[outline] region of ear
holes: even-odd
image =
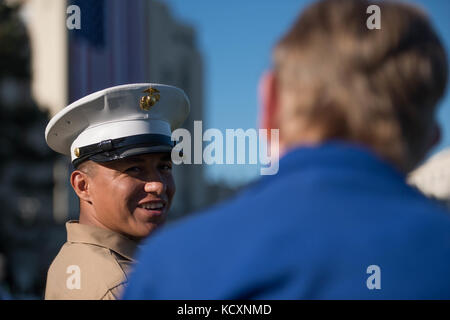
[[[91,203],[90,186],[89,184],[90,182],[89,176],[85,173],[79,170],[76,170],[72,172],[70,179],[71,184],[75,192],[81,200]]]
[[[260,117],[259,115],[260,123],[260,128],[267,129],[275,128],[279,128],[278,122],[279,102],[278,92],[278,88],[275,76],[272,70],[265,73],[262,77],[260,81],[259,88],[259,93],[261,106],[260,107]]]

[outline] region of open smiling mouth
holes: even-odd
[[[145,203],[147,204],[142,204],[137,207],[142,208],[148,210],[158,210],[164,208],[164,204],[162,203]]]
[[[138,208],[143,209],[149,214],[154,215],[158,215],[162,214],[165,208],[165,203],[161,201],[156,201],[154,202],[149,202],[141,204],[138,205]]]

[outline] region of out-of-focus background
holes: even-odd
[[[258,104],[257,91],[259,78],[270,66],[270,50],[277,40],[304,7],[313,1],[228,0],[224,1],[192,0],[0,0],[0,205],[0,296],[22,299],[38,299],[43,297],[47,269],[65,240],[65,221],[78,218],[78,201],[69,184],[70,161],[52,152],[45,143],[44,131],[49,118],[72,102],[90,93],[112,86],[126,83],[153,82],[175,85],[185,90],[191,100],[191,113],[184,126],[193,133],[193,120],[203,120],[203,128],[233,129],[238,128],[257,128]],[[189,213],[209,206],[230,196],[259,177],[258,165],[175,166],[174,174],[178,189],[170,212],[173,220]],[[428,12],[446,47],[450,48],[450,2],[446,0],[415,0],[410,2],[420,5]],[[429,155],[450,146],[450,98],[448,94],[442,102],[439,120],[443,128],[443,140]],[[66,27],[67,7],[76,4],[81,10],[81,29],[70,30]]]

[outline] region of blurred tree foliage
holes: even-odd
[[[29,42],[26,29],[25,27],[18,17],[18,5],[12,6],[6,5],[3,0],[0,0],[0,76],[2,77],[11,76],[16,78],[27,79],[30,75],[30,55]]]
[[[38,211],[32,216],[27,216],[21,208],[21,199],[30,198],[48,202],[51,197],[53,189],[53,182],[51,174],[39,179],[29,173],[37,173],[44,168],[51,172],[56,155],[46,146],[44,135],[45,127],[49,119],[48,113],[38,108],[31,95],[31,54],[30,43],[26,28],[19,15],[20,6],[15,4],[7,4],[4,0],[0,0],[0,207],[0,253],[5,254],[8,267],[7,282],[11,291],[15,296],[26,295],[36,296],[40,295],[45,281],[45,276],[28,277],[24,275],[24,268],[18,268],[18,253],[34,252],[38,254],[46,248],[42,238],[48,225],[42,212]],[[26,258],[31,268],[42,269],[49,266],[38,266],[38,261],[32,261],[34,258]]]
[[[0,120],[0,137],[1,141],[0,156],[0,174],[8,161],[28,160],[39,161],[46,160],[51,153],[45,148],[38,144],[34,143],[36,139],[30,138],[37,130],[36,126],[40,127],[48,121],[48,113],[40,110],[32,100],[29,90],[30,76],[31,54],[28,35],[26,28],[18,15],[19,5],[10,6],[5,4],[4,0],[0,0]],[[26,91],[19,94],[25,97],[30,96],[30,99],[20,99],[12,106],[6,106],[3,97],[9,88],[6,83],[11,83],[13,86],[17,84],[25,84]]]

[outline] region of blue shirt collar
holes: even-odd
[[[300,146],[291,150],[280,159],[280,169],[278,174],[282,174],[287,173],[293,170],[302,170],[308,168],[343,168],[341,169],[350,168],[356,171],[372,172],[377,175],[383,173],[394,176],[399,179],[406,180],[406,174],[394,167],[394,165],[385,160],[380,157],[367,147],[354,143],[337,140],[330,140],[317,145]]]

